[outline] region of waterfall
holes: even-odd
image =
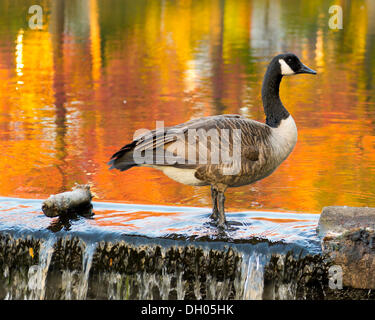
[[[27,269],[22,266],[17,266],[17,268],[12,268],[12,266],[5,265],[3,275],[7,289],[4,299],[8,300],[15,299],[24,299],[41,300],[45,298],[46,281],[53,252],[53,247],[56,241],[56,238],[53,237],[40,243],[38,264],[32,265]],[[8,242],[13,245],[12,247],[20,242],[17,240],[13,242]],[[29,250],[29,254],[33,254],[33,250]]]
[[[250,256],[246,255],[242,255],[245,262],[243,264],[244,271],[243,269],[243,276],[245,277],[243,280],[243,293],[242,300],[261,300],[262,298],[264,286],[264,274],[265,256],[254,251]]]
[[[290,265],[296,265],[291,255],[280,254],[271,261],[271,251],[266,247],[246,246],[245,250],[238,250],[233,247],[225,247],[217,249],[196,245],[172,246],[162,246],[150,244],[135,246],[124,241],[114,242],[88,242],[76,237],[64,237],[57,240],[54,236],[47,240],[25,239],[16,239],[9,237],[0,241],[0,299],[64,299],[68,300],[97,299],[139,299],[152,300],[183,299],[228,300],[233,299],[256,300],[264,298],[271,299],[295,299],[297,295],[297,280],[293,280],[293,274],[289,275]],[[265,283],[266,266],[268,279]],[[272,272],[278,272],[282,272],[275,276]],[[272,261],[273,268],[268,267]]]
[[[81,243],[82,253],[82,271],[76,270],[63,270],[61,277],[61,289],[64,294],[62,298],[66,300],[71,300],[75,299],[82,300],[86,299],[89,286],[89,277],[93,258],[97,245],[96,243]]]
[[[79,288],[79,281],[76,281],[77,277],[77,271],[63,270],[62,274],[61,283],[61,288],[64,293],[64,299],[67,300],[72,300],[73,298],[73,291],[77,291],[77,288]],[[77,295],[78,294],[74,295],[77,296]]]
[[[96,243],[91,243],[86,246],[86,247],[83,254],[82,263],[82,272],[81,281],[79,287],[77,299],[81,300],[86,299],[87,292],[88,288],[88,284],[89,274],[91,268],[93,256],[95,252],[96,247]]]
[[[30,267],[28,273],[28,288],[30,292],[28,299],[37,300],[43,300],[45,296],[45,288],[46,280],[53,252],[53,247],[56,241],[56,238],[52,237],[41,244],[39,255],[39,264]]]

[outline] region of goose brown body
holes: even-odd
[[[288,75],[294,73],[315,73],[303,65],[295,55],[290,54],[276,56],[270,63],[263,82],[262,95],[264,108],[267,119],[265,124],[239,115],[218,115],[195,119],[175,126],[154,130],[141,135],[136,138],[113,155],[110,162],[113,168],[123,171],[136,166],[147,166],[161,170],[169,177],[181,183],[198,186],[211,185],[213,205],[213,213],[211,217],[217,220],[220,227],[225,225],[224,204],[224,193],[227,187],[237,187],[250,184],[269,176],[288,156],[295,146],[297,139],[297,129],[293,118],[283,106],[279,97],[279,85],[286,69]],[[151,155],[151,160],[144,163],[135,160],[137,156],[147,154]],[[218,152],[226,152],[230,157],[230,162],[214,155]],[[192,140],[188,132],[200,132]],[[217,136],[213,138],[209,135],[216,132]]]

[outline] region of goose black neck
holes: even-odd
[[[262,97],[264,110],[266,117],[266,124],[272,127],[278,127],[282,120],[288,118],[289,112],[285,108],[282,103],[280,99],[279,92],[280,83],[282,79],[282,76],[280,72],[280,66],[278,61],[273,61],[269,66],[266,73],[263,81],[262,90]]]

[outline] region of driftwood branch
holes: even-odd
[[[91,215],[92,206],[91,201],[93,195],[90,190],[90,185],[77,185],[70,191],[54,195],[51,195],[48,199],[43,202],[42,206],[42,210],[46,216],[50,217],[54,217],[64,215],[71,213],[75,213],[85,215]]]

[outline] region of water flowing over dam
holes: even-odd
[[[79,217],[68,221],[47,218],[40,211],[41,201],[9,198],[0,198],[0,299],[307,299],[322,299],[329,293],[327,271],[329,265],[324,261],[316,231],[319,215],[311,214],[256,212],[246,212],[228,213],[229,230],[221,233],[209,223],[209,210],[204,208],[191,208],[135,205],[94,202],[95,216],[90,219]],[[128,219],[136,214],[142,219]],[[152,209],[157,215],[148,214]]]

